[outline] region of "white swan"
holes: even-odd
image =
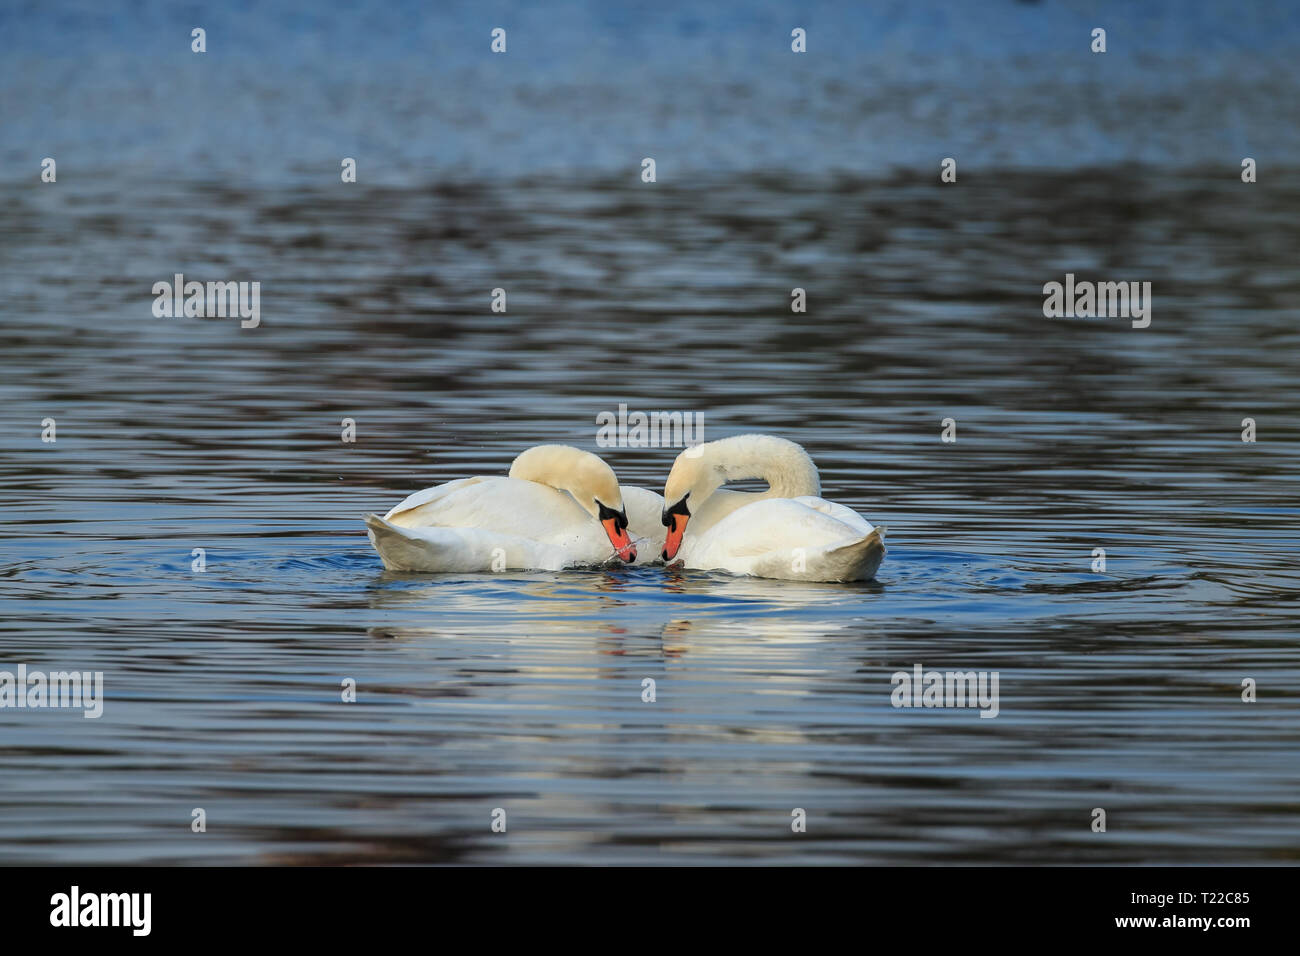
[[[655,559],[663,544],[662,499],[654,492],[634,487],[621,488],[611,467],[596,455],[564,445],[543,445],[528,449],[516,458],[507,477],[479,476],[456,480],[412,494],[383,516],[367,515],[368,536],[388,570],[439,572],[546,570],[607,563],[616,557],[629,564],[637,561],[638,541],[645,540],[643,564]]]
[[[871,579],[884,557],[883,527],[876,528],[850,508],[821,499],[818,469],[801,446],[774,436],[749,434],[727,438],[688,448],[677,457],[666,483],[662,524],[668,529],[662,557],[668,563],[679,557],[684,568],[725,571],[761,577],[809,581],[843,581]],[[768,491],[755,493],[720,490],[725,481],[760,479],[768,481]]]

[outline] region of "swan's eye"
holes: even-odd
[[[627,528],[628,522],[625,511],[617,511],[605,505],[597,499],[595,502],[598,507],[598,516],[600,521],[613,520],[616,532]]]
[[[690,496],[689,493],[671,507],[663,511],[661,517],[661,521],[664,526],[670,526],[673,520],[672,516],[679,514],[689,518],[690,512],[685,500]]]

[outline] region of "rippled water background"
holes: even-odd
[[[0,667],[104,670],[107,705],[99,721],[60,711],[0,711],[0,862],[572,863],[1294,862],[1300,854],[1300,574],[1297,276],[1300,224],[1294,12],[1204,3],[1107,10],[1111,54],[1079,55],[1095,16],[1072,4],[902,5],[880,11],[805,8],[811,51],[792,74],[786,13],[775,3],[706,14],[669,4],[653,18],[577,3],[537,12],[393,3],[327,16],[307,6],[199,14],[142,6],[123,19],[77,4],[6,13],[0,147]],[[420,487],[474,473],[503,473],[515,453],[540,440],[594,447],[597,413],[629,408],[704,413],[706,437],[761,430],[801,441],[821,467],[825,494],[890,527],[887,561],[869,585],[809,585],[657,569],[430,577],[384,573],[359,520]],[[914,666],[1000,672],[1000,715],[890,707],[891,673]],[[1124,319],[1044,319],[1041,286],[1064,276],[1153,283],[1152,327],[1134,331]],[[262,282],[262,321],[152,318],[150,286],[173,275]],[[672,450],[608,451],[623,482],[661,489]],[[188,53],[188,28],[210,19],[207,62]],[[511,26],[508,58],[486,55],[488,29]],[[958,157],[959,184],[938,184],[938,158]],[[337,182],[342,155],[359,157],[360,183]],[[638,181],[641,156],[658,157],[659,183]],[[1241,156],[1259,159],[1260,182],[1239,182]],[[37,182],[44,155],[58,158],[58,184]],[[808,313],[790,314],[792,287],[808,289]],[[807,809],[808,833],[790,833],[791,808]],[[509,312],[488,311],[495,286],[508,289]],[[340,443],[341,418],[357,420],[357,443]],[[207,810],[208,833],[190,833],[192,808]],[[1258,703],[1240,702],[1244,677],[1259,681]],[[508,810],[508,833],[489,831],[494,807]],[[57,444],[39,440],[44,417],[58,420]],[[940,442],[942,418],[957,420],[957,443]],[[358,703],[338,699],[345,677],[358,681]],[[1107,834],[1088,827],[1096,806],[1108,810]],[[1257,421],[1258,442],[1241,442],[1242,418]],[[658,702],[641,702],[643,678],[656,679]]]

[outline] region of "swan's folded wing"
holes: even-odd
[[[388,570],[432,573],[519,570],[558,570],[566,565],[566,557],[562,549],[517,536],[472,528],[427,527],[415,528],[397,526],[374,514],[366,516],[369,538]]]
[[[812,497],[794,499],[776,498],[757,501],[736,510],[711,527],[697,539],[692,552],[702,558],[706,555],[720,567],[728,557],[744,558],[798,548],[815,549],[830,547],[860,539],[871,533],[872,527],[849,509]],[[850,523],[840,513],[846,512],[857,520]],[[826,507],[812,507],[810,501]],[[691,537],[688,525],[687,540]]]
[[[827,515],[850,527],[855,535],[864,536],[869,534],[875,529],[868,521],[859,514],[846,506],[817,497],[811,496],[801,496],[792,499],[823,514]]]
[[[419,507],[441,500],[456,491],[467,486],[487,480],[484,476],[475,476],[451,481],[443,484],[427,488],[412,494],[388,511],[384,517],[388,519]]]
[[[872,577],[884,556],[883,529],[872,527],[862,518],[843,506],[812,496],[795,499],[764,499],[737,509],[708,529],[691,543],[689,526],[682,552],[685,567],[795,580],[832,581],[860,580]]]
[[[597,542],[607,541],[600,525],[566,492],[528,480],[486,476],[460,480],[413,496],[385,517],[390,523],[407,528],[464,528],[509,535],[558,546],[567,543],[585,554]]]

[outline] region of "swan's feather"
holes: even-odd
[[[568,492],[526,479],[481,476],[454,481],[412,494],[384,517],[368,516],[366,521],[371,541],[389,570],[429,572],[543,570],[604,565],[617,556],[600,523],[583,509]],[[651,563],[663,548],[664,530],[660,520],[663,500],[652,492],[632,487],[621,489],[629,519],[628,532],[637,548],[637,563]]]
[[[826,581],[864,580],[873,576],[884,556],[883,534],[850,508],[812,496],[793,498],[770,498],[754,501],[737,509],[693,537],[689,525],[680,556],[684,567],[791,580]]]

